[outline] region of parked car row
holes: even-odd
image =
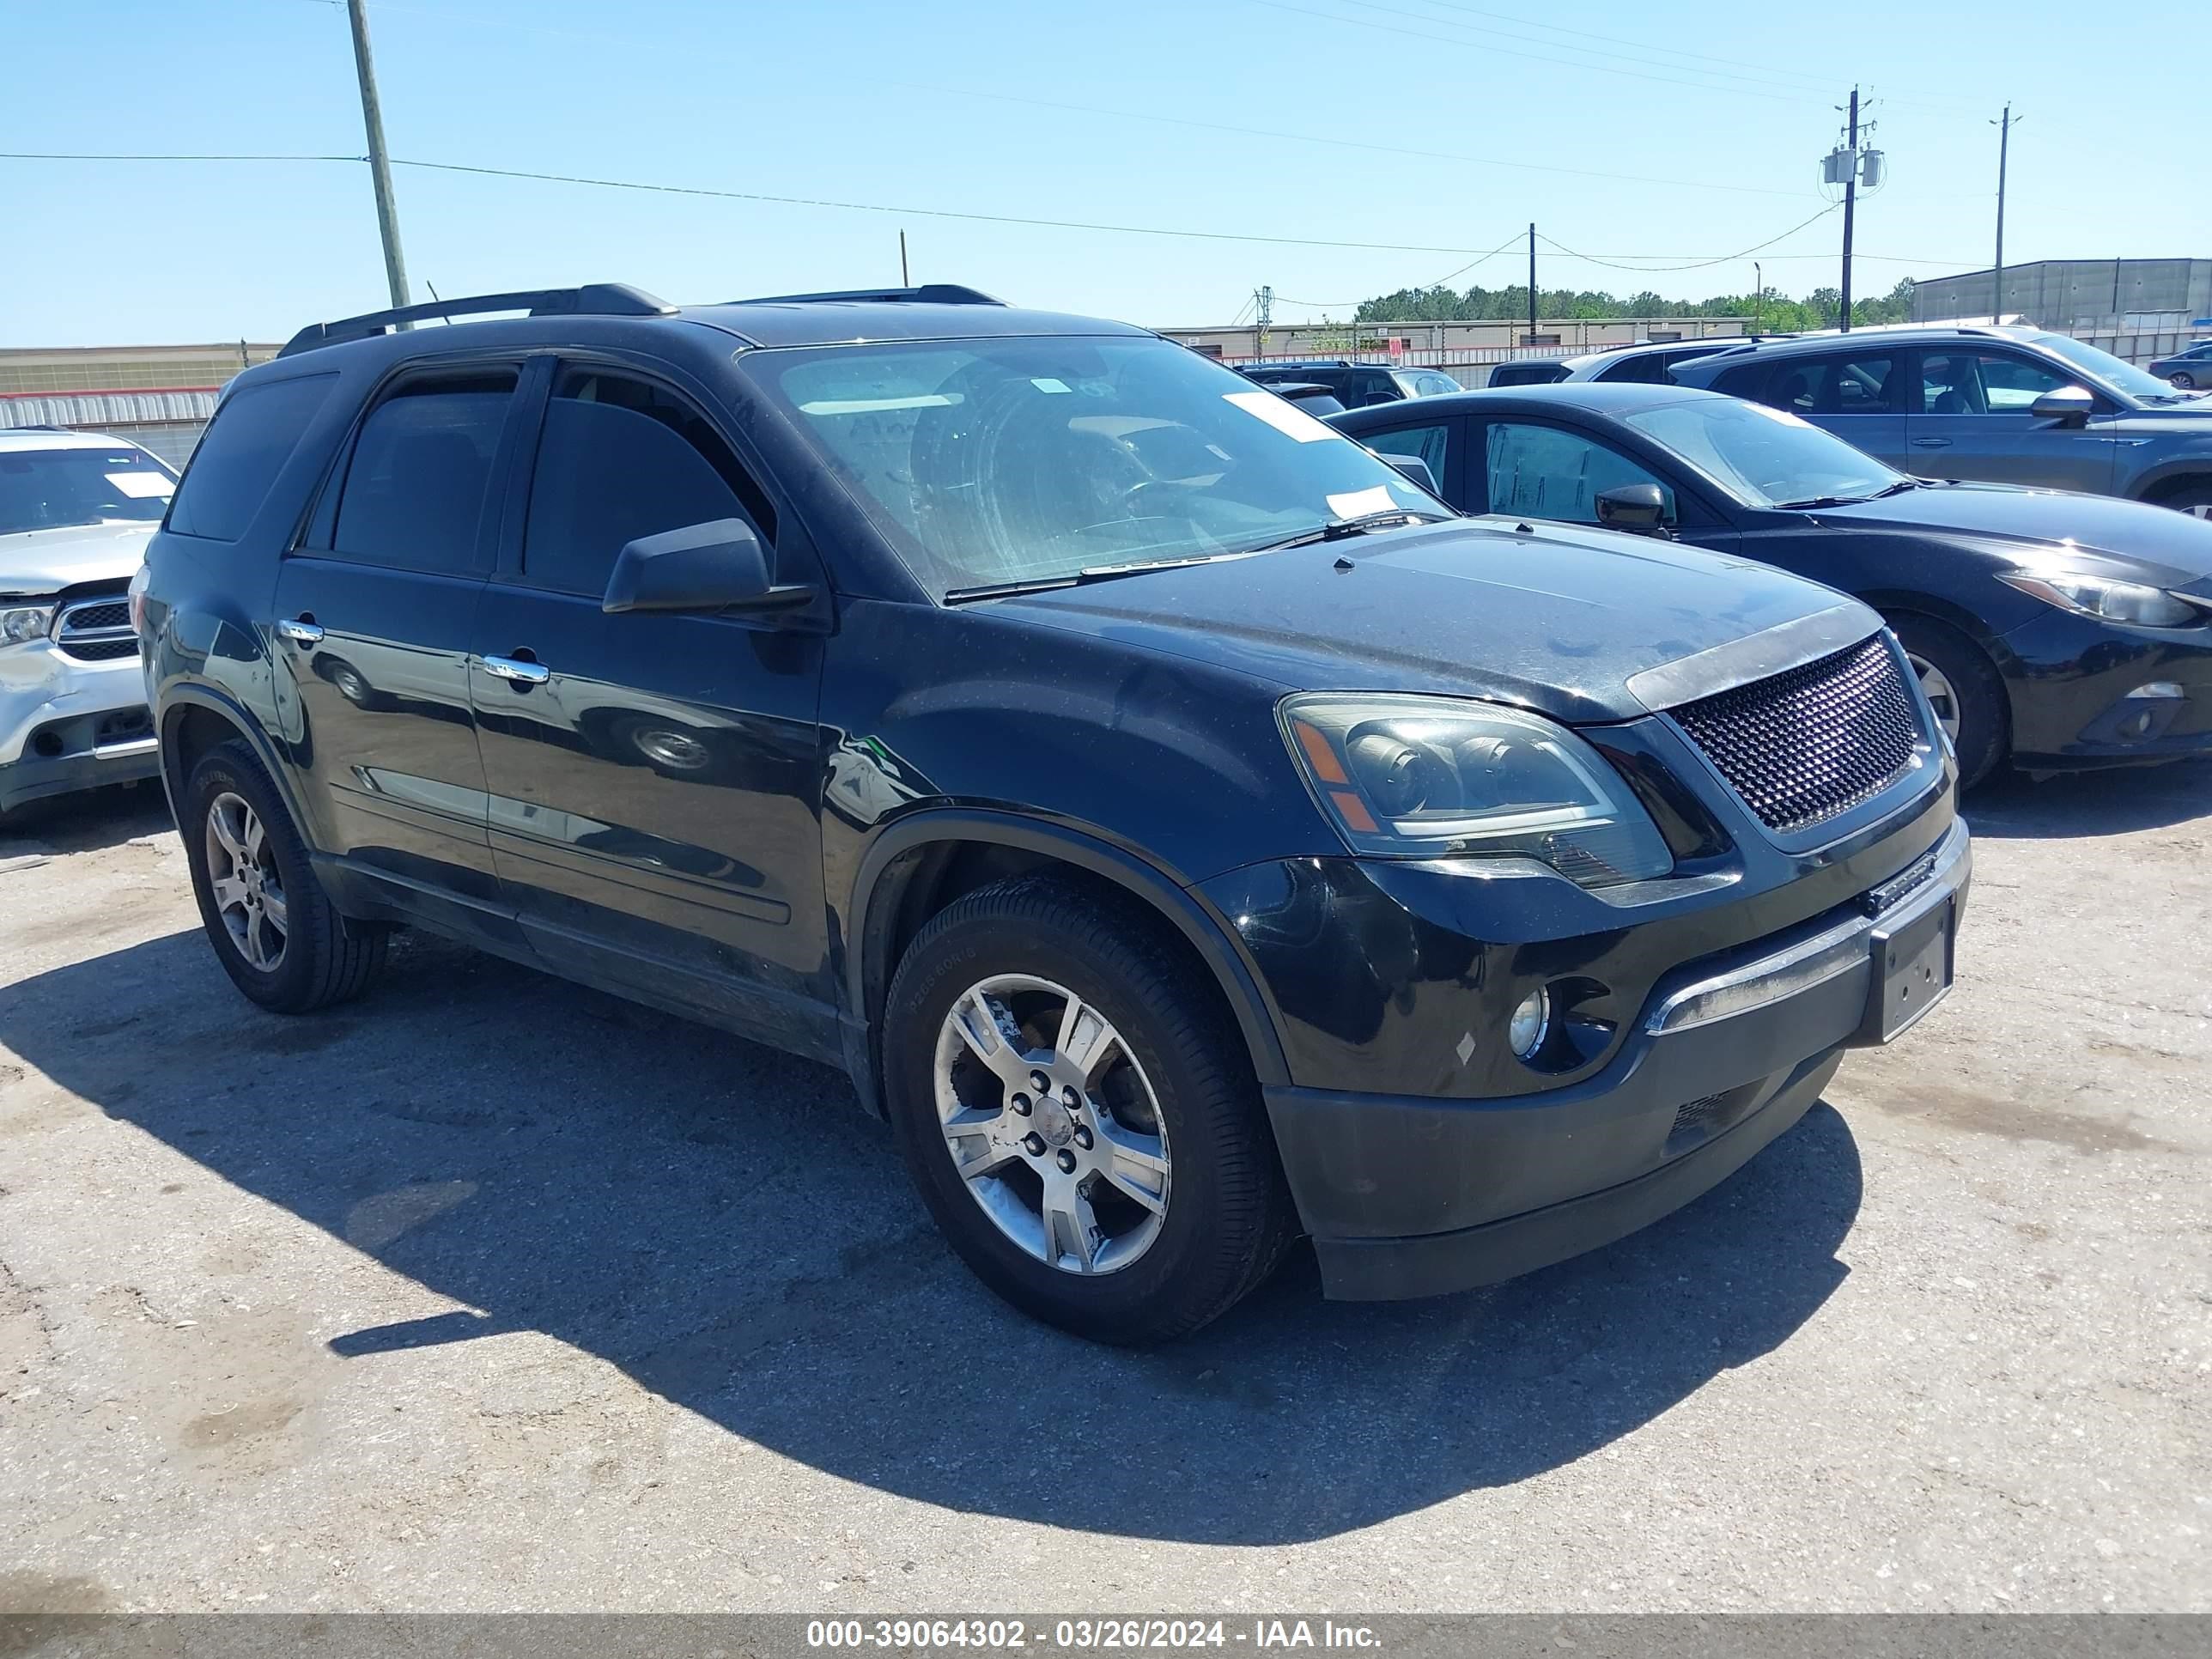
[[[2034,773],[2212,753],[2212,524],[2137,502],[1985,484],[1933,483],[1905,475],[1790,411],[1696,388],[1558,384],[1389,405],[1331,417],[1337,426],[1384,454],[1418,457],[1447,501],[1462,511],[1629,529],[1771,564],[1857,596],[1885,615],[1958,753],[1962,783],[1971,786],[2008,761]]]
[[[1158,1341],[1218,1316],[1307,1235],[1331,1296],[1409,1297],[1493,1281],[1616,1238],[1711,1187],[1804,1113],[1850,1048],[1894,1041],[1948,989],[1972,862],[1956,790],[2008,759],[2036,771],[2212,750],[2212,526],[2138,502],[1916,477],[1821,429],[1829,391],[1945,382],[1990,409],[2028,389],[1983,359],[2058,349],[2034,338],[1701,342],[1696,357],[1619,354],[1566,384],[1467,393],[1344,363],[1232,371],[1137,328],[1013,309],[961,287],[799,295],[682,309],[611,285],[453,301],[317,325],[233,383],[181,482],[100,438],[58,442],[13,539],[74,536],[110,562],[20,564],[0,683],[27,684],[83,644],[131,671],[217,963],[261,1007],[304,1014],[362,991],[398,927],[420,927],[839,1066],[892,1129],[931,1213],[980,1278],[1020,1308],[1095,1339]],[[2145,392],[2084,362],[2109,427],[2150,448]],[[1741,375],[1748,398],[1659,382],[1661,371]]]

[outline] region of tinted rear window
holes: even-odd
[[[363,422],[346,476],[332,540],[338,556],[395,568],[441,574],[462,573],[477,567],[478,532],[494,459],[517,379],[511,369],[406,382],[374,408]]]
[[[225,399],[191,458],[168,515],[166,528],[178,534],[234,542],[245,533],[282,467],[336,382],[336,374],[321,374],[244,387]]]

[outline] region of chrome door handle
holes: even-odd
[[[325,638],[325,629],[309,617],[305,616],[296,620],[278,620],[275,628],[280,636],[298,644],[310,645],[320,642]]]
[[[1914,447],[1950,447],[1953,441],[1948,438],[1937,437],[1920,437],[1911,440]]]
[[[548,666],[533,661],[499,656],[485,656],[482,660],[487,672],[495,676],[524,686],[540,684],[550,679],[550,671]]]

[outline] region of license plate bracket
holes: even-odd
[[[1865,1031],[1875,1043],[1888,1043],[1901,1035],[1943,999],[1951,988],[1954,974],[1955,903],[1950,897],[1894,930],[1878,929],[1872,937],[1872,1006],[1868,1012]]]

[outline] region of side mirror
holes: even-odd
[[[803,586],[778,586],[774,582],[767,550],[754,531],[741,520],[731,519],[698,524],[635,539],[624,546],[617,559],[603,600],[603,612],[683,611],[709,613],[727,610],[782,610],[806,603],[811,590]]]
[[[1600,526],[1625,532],[1665,537],[1665,495],[1658,484],[1646,483],[1620,485],[1599,492],[1595,504]]]
[[[1441,489],[1425,458],[1415,455],[1382,453],[1379,458],[1411,481],[1430,493],[1441,498]]]
[[[2070,386],[2052,390],[2039,396],[2031,405],[2031,413],[2034,417],[2055,421],[2062,426],[2076,428],[2085,425],[2095,407],[2093,394],[2082,386]]]

